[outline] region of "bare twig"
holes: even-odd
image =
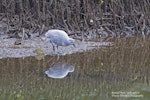
[[[23,33],[22,40],[24,40],[25,35],[25,31],[23,27],[22,29]]]
[[[45,26],[43,23],[42,28],[39,34],[40,35],[43,33]]]

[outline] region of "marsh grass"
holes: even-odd
[[[57,57],[53,56],[47,56],[42,60],[36,60],[35,57],[19,58],[10,58],[0,59],[0,99],[3,100],[85,100],[89,100],[93,99],[94,100],[105,99],[110,100],[114,99],[111,93],[114,91],[138,91],[144,95],[143,99],[146,98],[150,98],[146,94],[150,92],[143,88],[149,88],[149,83],[150,77],[149,79],[150,72],[149,74],[150,58],[150,45],[149,43],[150,39],[146,37],[146,42],[142,42],[142,37],[133,37],[131,38],[127,38],[115,39],[111,40],[114,42],[114,46],[108,47],[104,47],[86,52],[69,55],[60,57],[59,62],[69,63],[70,64],[75,65],[75,72],[69,74],[66,78],[62,79],[53,79],[49,78],[44,75],[44,71],[52,65],[57,62]],[[123,97],[122,100],[126,100]]]

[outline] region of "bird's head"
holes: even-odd
[[[75,40],[71,38],[68,39],[70,45],[74,45],[72,46],[76,47],[75,44]]]
[[[45,35],[46,38],[49,38],[50,37],[50,33],[48,32],[46,32]]]
[[[48,32],[44,35],[46,36],[42,36],[41,39],[43,41],[49,41],[49,36]]]

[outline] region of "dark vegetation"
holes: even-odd
[[[36,33],[38,34],[37,36],[41,35],[42,34],[49,29],[55,28],[60,29],[62,29],[68,32],[68,34],[75,36],[83,37],[85,38],[90,35],[95,35],[90,37],[91,38],[108,37],[127,37],[131,36],[135,34],[142,34],[143,36],[148,35],[150,34],[150,1],[148,0],[0,0],[0,20],[2,25],[0,30],[1,30],[5,33],[15,34],[15,36],[17,36],[19,32],[20,33],[26,32],[28,38],[32,35]],[[7,27],[4,28],[2,23],[5,23]]]

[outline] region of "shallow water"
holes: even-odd
[[[15,58],[6,58],[0,60],[0,100],[121,100],[150,100],[150,82],[149,84],[150,76],[150,43],[149,45],[150,40],[147,39],[147,42],[142,42],[141,38],[127,38],[125,39],[117,39],[113,40],[115,45],[111,47],[107,47],[96,49],[90,51],[63,56],[58,57],[56,56],[46,56],[41,59],[37,59],[37,57]],[[68,74],[65,78],[59,79],[55,79],[47,77],[44,72],[53,65],[58,62],[65,63],[69,64],[74,66],[74,72]]]

